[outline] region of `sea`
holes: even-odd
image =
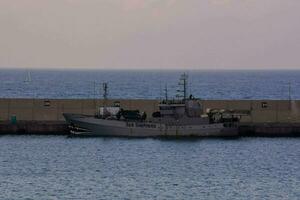
[[[191,200],[208,199],[300,199],[300,138],[234,138],[226,139],[222,138],[210,139],[140,139],[118,138],[73,138],[62,136],[38,136],[30,135],[24,136],[2,135],[0,139],[0,199],[117,199],[187,199]],[[158,99],[164,97],[164,89],[168,87],[169,97],[175,96],[178,88],[178,80],[183,71],[165,71],[161,70],[153,71],[123,71],[45,70],[0,70],[0,98],[80,98],[84,99],[101,98],[103,82],[107,82],[109,87],[109,98]],[[199,99],[300,99],[300,71],[188,71],[189,79],[189,92]]]
[[[2,70],[0,72],[0,98],[62,98],[75,99],[73,98],[87,99],[102,98],[103,92],[102,85],[105,81],[108,85],[109,98],[118,99],[162,99],[165,95],[165,89],[167,88],[169,98],[175,98],[178,94],[177,90],[180,89],[178,85],[179,78],[182,73],[187,73],[189,77],[188,88],[188,93],[197,98],[206,99],[279,99],[283,100],[294,99],[300,99],[300,70],[283,70],[269,71],[261,70],[257,71],[253,70],[199,71],[144,70],[42,70]]]

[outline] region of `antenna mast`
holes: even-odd
[[[108,83],[104,82],[103,85],[103,99],[106,100],[107,100],[108,94]]]
[[[289,101],[293,100],[292,99],[291,94],[291,82],[289,82]]]
[[[186,98],[187,100],[187,94],[188,80],[188,76],[186,73],[182,74],[178,85],[183,88],[180,89],[176,91],[182,94],[179,94],[176,96],[180,98],[181,96],[185,102]]]
[[[103,115],[105,116],[107,112],[107,108],[106,107],[107,103],[108,91],[108,84],[109,83],[105,82],[102,84],[103,94]]]
[[[292,110],[292,102],[291,89],[291,82],[289,82],[289,109]]]
[[[104,105],[104,109],[106,106],[106,105],[108,94],[108,83],[106,82],[104,82],[102,86],[103,88],[103,95],[104,103],[103,101]]]
[[[168,87],[166,83],[165,88],[165,99],[167,103],[168,101]]]

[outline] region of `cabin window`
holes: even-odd
[[[173,110],[173,108],[167,107],[160,107],[160,110]]]
[[[45,100],[44,102],[44,106],[47,107],[49,107],[51,104],[49,100]]]
[[[120,107],[120,102],[119,101],[115,101],[114,104],[115,107]]]
[[[261,105],[262,108],[268,108],[268,103],[266,102],[262,102]]]

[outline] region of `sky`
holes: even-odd
[[[300,11],[300,0],[295,0],[0,0],[0,68],[52,68],[67,69],[71,68],[122,69],[133,68],[146,69],[160,68],[165,69],[300,69]]]

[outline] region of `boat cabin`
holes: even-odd
[[[196,118],[201,116],[203,110],[201,104],[195,99],[190,99],[192,100],[178,101],[165,101],[160,104],[159,103],[159,108],[161,117],[177,118],[181,118],[185,116],[193,118]]]

